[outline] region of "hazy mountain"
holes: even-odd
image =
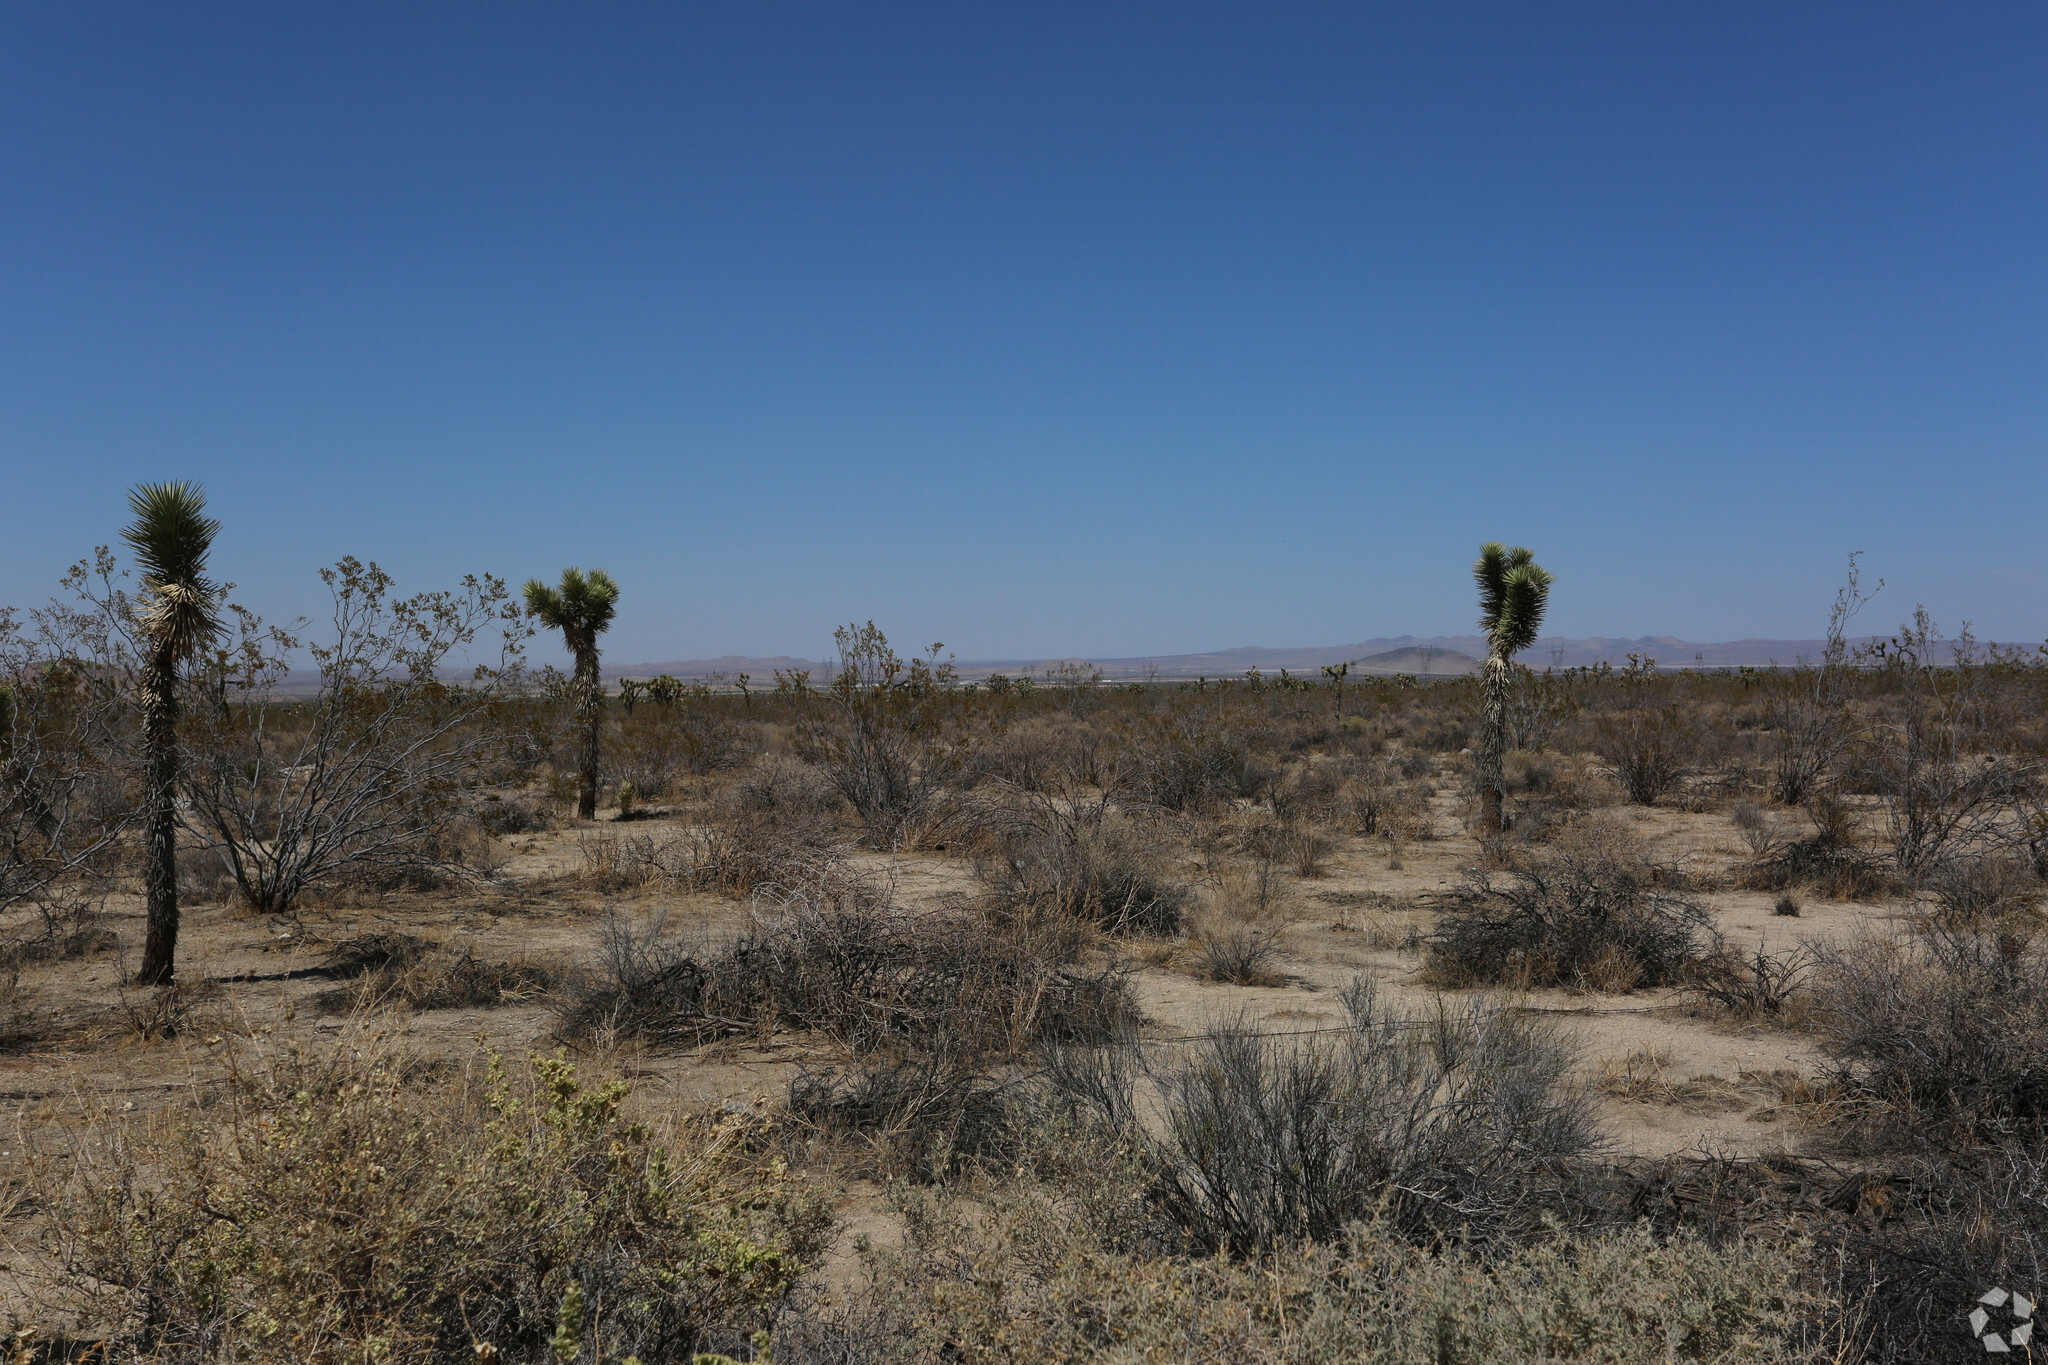
[[[1476,670],[1487,649],[1482,636],[1384,637],[1331,646],[1283,648],[1252,646],[1195,654],[1093,658],[1013,658],[962,660],[957,665],[962,676],[972,681],[994,673],[1039,676],[1064,663],[1090,663],[1112,679],[1234,677],[1254,668],[1270,676],[1283,669],[1319,680],[1322,665],[1350,662],[1352,675],[1464,675]],[[1711,643],[1691,642],[1672,637],[1573,637],[1544,637],[1518,658],[1533,668],[1585,666],[1603,662],[1624,667],[1632,654],[1653,658],[1661,668],[1793,665],[1819,660],[1826,642],[1816,639],[1756,639]],[[772,686],[774,670],[810,669],[814,683],[830,674],[830,664],[786,656],[755,658],[728,655],[720,658],[607,665],[605,676],[647,678],[664,673],[694,680],[721,673],[729,680],[744,671],[758,684]]]

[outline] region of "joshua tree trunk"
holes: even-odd
[[[578,704],[581,733],[581,784],[578,802],[578,816],[588,821],[595,818],[599,777],[603,696],[597,650],[579,651],[576,663]]]
[[[1507,659],[1491,653],[1483,666],[1483,702],[1480,747],[1477,762],[1482,834],[1498,835],[1504,828],[1504,786],[1503,765],[1506,746],[1507,717],[1511,664]]]
[[[168,649],[160,645],[153,648],[142,680],[146,699],[143,724],[146,782],[146,814],[143,874],[147,915],[145,945],[138,981],[145,985],[166,985],[172,981],[179,922],[176,856],[176,803],[178,780],[176,665]]]

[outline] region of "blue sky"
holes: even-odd
[[[67,563],[116,536],[132,481],[200,478],[224,524],[216,566],[273,615],[318,609],[317,565],[353,552],[424,588],[479,567],[519,580],[570,564],[607,566],[626,589],[610,658],[824,652],[834,622],[873,617],[899,641],[945,640],[962,655],[1136,654],[1468,630],[1474,612],[1466,569],[1482,538],[1527,542],[1559,577],[1549,625],[1565,634],[1814,635],[1850,549],[1890,582],[1873,626],[1920,602],[2007,640],[2048,637],[2048,6],[1904,5],[104,5],[0,6],[0,603],[40,599]]]

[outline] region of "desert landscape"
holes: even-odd
[[[616,588],[604,574],[400,600],[374,565],[344,564],[330,578],[344,630],[308,692],[257,621],[174,677],[181,755],[171,818],[174,957],[157,958],[164,883],[151,864],[151,655],[169,579],[72,578],[77,603],[9,626],[6,1304],[24,1360],[192,1359],[280,1350],[303,1359],[666,1359],[680,1348],[792,1360],[1153,1358],[1176,1341],[1216,1358],[1597,1359],[1929,1359],[1954,1346],[1955,1301],[1972,1282],[2031,1275],[2048,949],[2036,941],[2048,828],[2040,656],[1938,638],[1924,614],[1896,636],[1852,644],[1853,565],[1821,663],[1784,671],[1491,667],[1458,675],[1109,682],[1085,666],[966,679],[942,656],[902,658],[874,624],[846,626],[830,672],[779,671],[773,689],[595,683]],[[1522,619],[1481,556],[1482,601],[1503,651],[1534,634],[1542,593]],[[572,676],[517,667],[522,645],[556,628],[578,655]],[[443,682],[451,651],[497,633],[507,668]]]
[[[460,3],[0,3],[0,1365],[1942,1365],[2033,1350],[2048,1281],[2048,304],[2048,5],[1438,3]]]

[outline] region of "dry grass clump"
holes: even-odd
[[[38,1317],[66,1318],[115,1345],[117,1357],[167,1362],[253,1361],[538,1362],[568,1344],[563,1359],[686,1359],[714,1333],[764,1328],[802,1267],[822,1249],[831,1217],[820,1198],[776,1171],[737,1164],[732,1132],[688,1126],[662,1136],[624,1117],[625,1084],[586,1086],[564,1060],[507,1067],[484,1053],[442,1083],[374,1038],[352,1037],[322,1060],[291,1051],[233,1077],[218,1102],[176,1126],[141,1127],[93,1106],[62,1152],[48,1152],[37,1169],[48,1279],[39,1284]]]
[[[823,775],[802,764],[767,759],[739,777],[713,803],[703,824],[677,833],[632,834],[608,827],[584,832],[576,840],[583,864],[574,879],[591,890],[617,892],[654,887],[721,892],[740,899],[787,881],[801,880],[808,866],[831,857],[839,842],[838,814],[844,805]]]
[[[1477,871],[1445,910],[1430,940],[1425,979],[1450,986],[1497,983],[1610,991],[1688,983],[1719,947],[1710,919],[1700,904],[1667,887],[1681,879],[1672,869],[1654,864],[1619,826],[1601,824],[1575,829],[1543,853],[1525,857],[1502,876]]]
[[[1312,1040],[1272,1037],[1247,1020],[1221,1025],[1182,1054],[1149,1065],[1158,1113],[1141,1114],[1136,1057],[1057,1062],[1053,1080],[1079,1107],[1144,1155],[1155,1203],[1191,1243],[1213,1251],[1262,1252],[1340,1238],[1347,1224],[1368,1218],[1417,1243],[1495,1242],[1529,1236],[1567,1208],[1571,1164],[1598,1148],[1587,1095],[1567,1080],[1572,1053],[1555,1033],[1486,999],[1411,1021],[1378,1011],[1370,979],[1359,977],[1344,995],[1348,1027]]]
[[[1790,1069],[1770,1072],[1742,1071],[1734,1081],[1712,1073],[1682,1079],[1672,1071],[1672,1057],[1667,1049],[1640,1046],[1622,1057],[1603,1062],[1594,1084],[1603,1093],[1625,1102],[1666,1105],[1697,1113],[1724,1112],[1743,1108],[1747,1099],[1760,1096],[1770,1103],[1803,1113],[1825,1107],[1829,1091]]]
[[[1186,887],[1169,876],[1166,858],[1156,843],[1126,817],[1099,808],[1077,811],[1070,806],[1045,801],[1013,817],[1001,828],[993,853],[976,864],[988,913],[997,920],[1057,919],[1092,924],[1111,934],[1172,935],[1180,930],[1192,897]]]
[[[663,939],[659,920],[639,932],[616,918],[607,927],[602,968],[568,994],[563,1022],[570,1035],[639,1038],[659,1046],[685,1046],[738,1035],[765,1035],[781,1029],[812,1031],[863,1054],[904,1047],[925,1051],[1011,1054],[1044,1039],[1087,1041],[1108,1036],[1136,1016],[1125,973],[1116,963],[1093,969],[1080,963],[1090,935],[1078,925],[1057,923],[995,925],[958,911],[912,912],[894,907],[885,888],[830,868],[789,893],[775,913],[724,944],[687,944]]]
[[[373,932],[336,943],[327,956],[326,970],[347,984],[315,998],[316,1006],[332,1014],[398,1004],[416,1010],[493,1008],[536,1001],[555,988],[565,977],[559,968],[523,957],[501,962],[477,957],[473,944],[438,945],[412,935]]]

